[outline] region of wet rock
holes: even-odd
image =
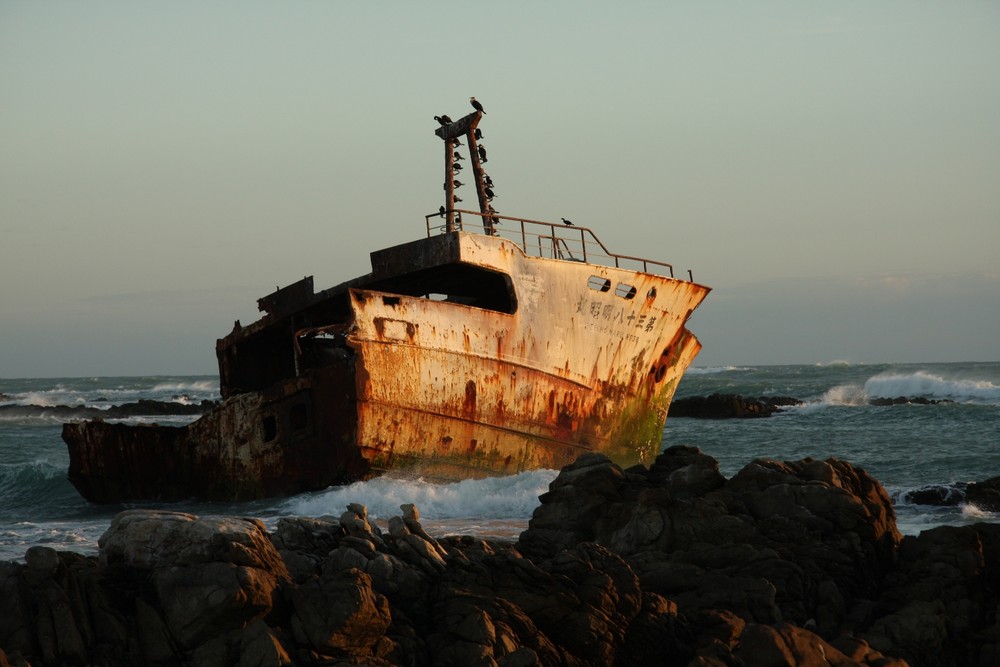
[[[708,396],[677,398],[671,402],[669,413],[670,418],[687,417],[705,419],[750,418],[768,417],[788,406],[800,405],[802,401],[796,398],[784,396],[764,397],[746,397],[736,394],[724,394],[716,393]]]
[[[974,505],[984,511],[995,512],[1000,511],[1000,477],[994,477],[981,482],[974,482],[969,484],[966,490],[966,502]]]
[[[38,546],[29,551],[23,563],[0,564],[0,643],[10,664],[221,665],[272,666],[332,664],[417,667],[423,665],[814,665],[988,665],[1000,655],[997,591],[1000,587],[1000,526],[983,524],[934,530],[901,540],[885,490],[862,470],[840,460],[752,461],[728,481],[718,473],[718,463],[695,448],[677,447],[665,451],[651,467],[623,470],[598,454],[582,457],[555,478],[518,543],[489,541],[468,537],[434,538],[423,529],[417,507],[405,504],[384,533],[369,520],[366,507],[351,504],[340,517],[282,519],[270,536],[258,520],[204,518],[173,512],[132,511],[120,513],[100,542],[101,556],[89,558]]]
[[[902,502],[919,505],[942,506],[955,506],[965,502],[966,497],[964,491],[953,486],[937,485],[933,485],[909,490],[901,494],[900,498]]]

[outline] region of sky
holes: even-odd
[[[0,377],[215,374],[214,340],[257,318],[256,298],[311,274],[320,290],[369,271],[368,252],[424,236],[424,216],[442,204],[440,144],[433,115],[465,116],[470,94],[481,100],[497,209],[507,215],[555,221],[564,216],[590,228],[615,252],[665,261],[714,289],[688,324],[704,345],[697,365],[1000,361],[1000,2],[847,1],[509,2],[65,2],[0,0]]]

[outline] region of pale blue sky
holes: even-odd
[[[433,115],[468,113],[468,95],[477,95],[489,112],[483,123],[498,209],[507,214],[554,221],[563,215],[591,228],[616,252],[660,258],[715,289],[690,323],[705,346],[697,365],[850,362],[1000,360],[1000,2],[423,2],[0,2],[0,375],[4,377],[215,373],[214,339],[257,317],[256,298],[309,274],[321,289],[368,271],[368,251],[421,236],[424,216],[442,203],[440,146]]]

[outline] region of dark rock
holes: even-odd
[[[931,399],[919,396],[911,397],[900,396],[894,398],[882,397],[874,398],[869,400],[869,404],[875,406],[884,406],[907,405],[911,404],[916,405],[930,405],[949,404],[954,402],[947,399]]]
[[[981,510],[985,511],[994,512],[1000,511],[1000,477],[994,477],[981,482],[974,482],[967,485],[966,492],[966,502],[974,505]]]
[[[801,400],[791,397],[782,396],[749,398],[734,394],[721,394],[717,393],[706,397],[697,397],[677,398],[672,401],[669,410],[670,418],[685,417],[708,419],[743,418],[756,418],[772,416],[776,412],[780,412],[782,408],[802,404]]]
[[[693,447],[673,447],[662,454],[651,467],[622,470],[601,455],[584,456],[555,478],[518,543],[428,536],[413,505],[404,505],[385,533],[369,521],[365,507],[353,504],[339,517],[282,519],[270,536],[258,520],[201,518],[186,514],[135,510],[118,514],[101,540],[99,558],[33,547],[22,564],[0,562],[0,659],[12,664],[219,665],[372,665],[376,667],[439,665],[733,665],[995,665],[1000,652],[1000,524],[937,529],[901,539],[886,491],[862,470],[840,460],[753,461],[730,480],[720,476],[717,462]]]
[[[901,494],[900,499],[906,503],[921,505],[940,506],[955,506],[965,502],[966,496],[962,489],[953,486],[937,485],[932,485],[916,489],[909,490]]]

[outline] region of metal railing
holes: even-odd
[[[452,229],[502,237],[517,244],[527,255],[569,261],[577,261],[621,268],[641,267],[641,272],[674,276],[673,266],[668,263],[643,258],[611,253],[589,228],[500,215],[495,213],[487,214],[469,210],[453,209],[457,215]],[[439,212],[425,216],[428,237],[449,232],[448,226]],[[475,220],[475,224],[465,220],[463,216],[470,216]]]

